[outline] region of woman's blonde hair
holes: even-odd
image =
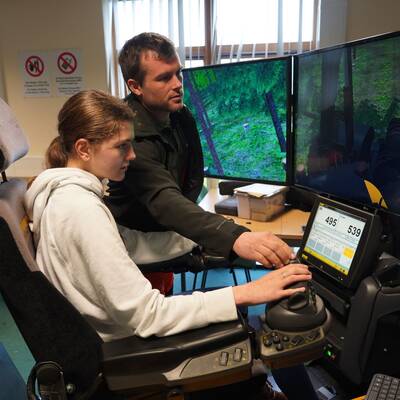
[[[69,156],[74,152],[74,145],[77,140],[82,138],[95,143],[99,143],[115,134],[119,132],[122,124],[127,122],[132,123],[134,116],[132,111],[126,103],[119,99],[99,90],[86,90],[78,93],[69,98],[63,106],[58,115],[58,136],[51,143],[46,152],[45,160],[47,168],[65,167]]]

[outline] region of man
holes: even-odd
[[[290,248],[280,239],[268,232],[255,233],[226,219],[222,216],[205,211],[195,203],[203,184],[203,167],[202,152],[198,132],[193,117],[183,103],[181,65],[173,43],[163,36],[153,33],[142,33],[126,42],[120,53],[119,61],[125,81],[131,92],[126,100],[135,113],[135,139],[133,144],[137,159],[130,165],[123,184],[111,183],[108,204],[119,223],[128,227],[146,231],[173,230],[189,238],[203,246],[208,253],[229,258],[240,257],[257,261],[265,265],[281,266],[288,262],[292,256]],[[167,292],[173,287],[170,275],[163,274],[163,278],[149,277],[155,287]]]

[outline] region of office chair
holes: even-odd
[[[247,329],[243,320],[218,324],[165,338],[148,338],[130,337],[105,344],[94,330],[81,315],[46,278],[39,269],[35,261],[33,243],[23,204],[23,198],[27,185],[26,180],[18,178],[7,179],[5,170],[14,162],[24,156],[28,150],[26,138],[7,104],[0,98],[0,170],[3,180],[0,185],[0,292],[33,356],[39,364],[31,378],[30,398],[35,398],[34,389],[36,379],[46,366],[44,375],[46,379],[54,375],[52,366],[61,370],[65,392],[54,399],[105,399],[134,398],[154,394],[160,398],[184,398],[182,393],[223,385],[248,378],[251,373],[252,351]],[[224,364],[221,354],[228,355],[229,362]],[[242,355],[234,362],[233,355],[239,351]]]

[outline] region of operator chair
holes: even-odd
[[[252,352],[248,331],[243,321],[222,323],[164,338],[147,338],[129,337],[112,342],[104,343],[95,331],[72,305],[56,290],[39,269],[35,261],[33,243],[23,204],[23,198],[27,185],[26,179],[13,178],[8,180],[5,171],[11,164],[26,154],[28,150],[28,144],[24,135],[7,104],[0,99],[0,170],[3,181],[0,185],[0,292],[33,356],[38,363],[31,376],[29,398],[36,398],[34,391],[36,377],[40,389],[39,374],[45,379],[42,388],[47,394],[56,389],[63,393],[53,399],[104,399],[135,398],[156,393],[159,398],[183,398],[182,393],[220,386],[249,378],[251,374]],[[60,380],[53,384],[54,370],[58,368]],[[227,363],[221,362],[221,353],[228,359]]]

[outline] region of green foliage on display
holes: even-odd
[[[377,147],[377,143],[385,139],[388,125],[393,118],[400,117],[400,40],[398,36],[380,41],[370,42],[354,46],[351,50],[352,112],[355,140],[355,146],[363,140],[355,136],[363,134],[371,127],[374,131],[374,142],[373,146]],[[317,142],[319,137],[327,134],[321,130],[321,113],[326,106],[331,106],[335,116],[337,136],[341,135],[340,130],[344,130],[345,103],[344,99],[346,65],[346,48],[340,48],[329,53],[337,52],[339,59],[339,67],[335,94],[322,93],[324,76],[329,76],[330,71],[323,71],[323,59],[327,53],[323,52],[304,56],[299,58],[299,73],[298,77],[297,110],[295,121],[296,142],[295,146],[296,170],[307,171],[310,148],[312,144]],[[332,137],[323,139],[326,143],[335,142],[336,138]]]
[[[199,114],[205,110],[210,124],[211,137],[223,169],[223,174],[228,177],[237,177],[285,182],[285,168],[286,152],[281,152],[276,132],[270,112],[266,105],[264,96],[266,92],[271,92],[276,108],[276,112],[285,137],[286,136],[287,100],[287,65],[285,59],[266,62],[259,62],[241,63],[188,70],[184,75],[184,83],[185,89],[184,102],[194,114],[200,133],[206,171],[207,175],[218,175],[201,123]],[[192,95],[185,85],[187,79],[191,80],[192,85],[201,100],[204,109],[200,109],[193,100]]]

